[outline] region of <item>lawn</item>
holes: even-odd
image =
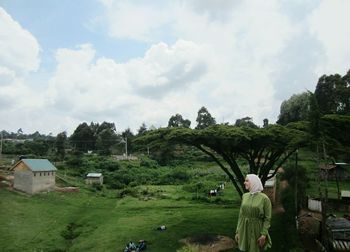
[[[127,197],[120,199],[87,192],[71,193],[66,194],[55,192],[41,194],[29,197],[23,194],[9,191],[5,189],[0,189],[1,206],[0,211],[0,220],[2,224],[0,231],[0,241],[4,251],[109,251],[122,251],[128,241],[137,241],[141,239],[148,240],[150,251],[175,251],[183,245],[178,241],[184,237],[206,234],[217,234],[232,236],[238,213],[239,200],[236,205],[221,205],[198,202],[189,202],[187,198],[173,197],[176,192],[176,186],[163,186],[161,190],[163,195],[162,199],[156,198],[143,199],[131,197]],[[155,229],[161,225],[166,225],[167,231],[159,231]],[[77,238],[69,240],[63,237],[64,232],[69,235]],[[71,223],[72,228],[68,233],[67,226]]]
[[[138,242],[141,238],[148,242],[148,251],[175,251],[183,246],[180,240],[189,236],[214,235],[218,234],[232,237],[236,225],[240,201],[229,184],[225,190],[222,198],[230,198],[229,204],[224,200],[217,203],[192,200],[193,194],[183,191],[181,186],[143,186],[136,189],[148,195],[141,194],[137,197],[127,196],[123,198],[117,198],[115,191],[108,190],[94,193],[87,190],[82,190],[78,193],[64,193],[54,192],[28,196],[21,193],[0,189],[0,220],[2,224],[0,230],[0,241],[3,251],[122,251],[128,241]],[[284,214],[278,214],[273,217],[271,232],[274,247],[271,251],[285,251],[286,247],[299,246],[292,222],[287,228]],[[160,225],[164,225],[168,228],[164,231],[156,230]],[[295,240],[286,241],[282,239],[288,235]]]

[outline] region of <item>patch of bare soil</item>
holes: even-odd
[[[215,235],[204,234],[199,236],[193,237],[189,237],[180,241],[184,243],[184,244],[192,246],[196,246],[200,252],[218,252],[228,250],[235,247],[235,243],[233,239],[227,236]]]
[[[299,214],[299,223],[298,221],[299,229],[299,235],[304,248],[306,252],[313,252],[320,251],[316,243],[316,238],[318,237],[320,226],[321,214],[319,213],[306,210],[301,210]]]

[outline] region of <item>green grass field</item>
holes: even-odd
[[[106,189],[98,190],[88,187],[84,184],[83,177],[72,169],[64,169],[57,172],[65,181],[56,178],[56,182],[62,186],[73,185],[81,187],[79,193],[65,193],[57,192],[43,193],[31,196],[0,187],[0,251],[123,251],[127,242],[132,241],[137,242],[142,239],[146,240],[148,245],[147,251],[175,251],[185,246],[179,240],[190,237],[199,237],[209,235],[221,235],[233,237],[237,221],[240,202],[239,198],[231,183],[227,183],[224,192],[218,197],[208,198],[203,192],[195,190],[193,186],[196,182],[215,185],[223,180],[223,173],[214,163],[195,163],[190,167],[175,167],[188,171],[191,180],[182,184],[164,185],[143,185],[134,187],[130,186],[119,190]],[[303,251],[294,224],[294,219],[284,213],[273,214],[270,232],[274,247],[269,251]],[[146,169],[157,169],[164,174],[176,168],[159,167]],[[164,225],[168,228],[164,231],[158,231],[157,227]],[[311,181],[311,190],[315,191],[315,186]]]
[[[191,200],[193,194],[181,190],[181,186],[150,186],[138,188],[142,191],[146,189],[151,197],[133,197],[115,198],[115,191],[109,191],[93,193],[87,190],[82,190],[78,193],[66,193],[52,192],[29,196],[2,188],[0,192],[1,203],[0,210],[0,237],[1,251],[122,251],[129,240],[136,242],[141,239],[148,241],[148,251],[175,251],[183,246],[179,239],[209,235],[223,235],[232,237],[236,225],[240,200],[235,196],[232,186],[228,185],[222,197],[230,199],[230,204],[197,201]],[[292,224],[288,229],[283,214],[273,216],[271,231],[274,246],[271,251],[287,251],[286,248],[291,248],[299,245]],[[167,228],[164,232],[155,229],[164,224]],[[284,241],[285,234],[290,236],[291,240]],[[71,229],[67,230],[70,224]]]
[[[183,245],[178,241],[183,238],[205,234],[217,234],[232,236],[236,221],[239,203],[230,206],[205,203],[193,203],[185,199],[173,197],[175,192],[179,196],[175,186],[162,186],[163,199],[155,198],[146,200],[132,197],[127,197],[120,199],[105,197],[86,192],[72,193],[60,193],[54,192],[41,194],[30,197],[23,194],[2,189],[0,191],[1,204],[0,213],[1,228],[0,232],[2,251],[101,251],[122,251],[126,243],[131,240],[135,242],[141,239],[148,241],[150,251],[175,251]],[[73,232],[77,237],[71,240],[64,239],[62,232],[66,230],[69,223],[75,223]],[[161,225],[166,225],[167,231],[159,231],[155,229]],[[166,197],[169,193],[172,197]]]

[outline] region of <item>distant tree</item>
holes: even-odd
[[[213,118],[206,108],[204,106],[199,109],[196,120],[197,124],[196,129],[203,129],[216,124],[216,122],[215,118]]]
[[[265,128],[269,125],[269,121],[266,117],[263,121],[263,127]]]
[[[79,125],[71,136],[70,141],[75,149],[79,151],[88,152],[86,151],[90,150],[94,149],[95,142],[95,138],[94,133],[91,129],[88,124],[84,122]]]
[[[104,130],[107,129],[112,130],[110,131],[114,132],[116,131],[116,127],[114,123],[105,122],[105,120],[100,126],[99,124],[96,130],[96,135],[97,135]]]
[[[117,136],[115,132],[112,128],[108,127],[99,132],[97,136],[96,145],[97,149],[100,154],[106,155],[110,155],[111,153],[111,147],[117,143]]]
[[[330,75],[324,75],[320,77],[315,90],[315,94],[317,102],[318,102],[321,114],[325,115],[326,114],[350,114],[350,70],[346,75],[342,77],[338,74]]]
[[[228,125],[214,125],[201,130],[182,128],[164,128],[149,132],[143,136],[140,137],[135,141],[151,145],[158,145],[162,143],[166,143],[170,145],[179,144],[194,146],[212,158],[227,175],[230,179],[239,195],[241,196],[245,190],[244,185],[245,165],[249,166],[248,172],[258,174],[264,183],[276,173],[278,168],[300,147],[308,143],[308,138],[306,133],[298,130],[278,125],[270,125],[265,128],[239,127]],[[245,160],[246,164],[242,164],[241,160]],[[275,171],[269,175],[270,170]]]
[[[22,128],[19,128],[17,131],[17,138],[19,139],[23,139],[23,132]]]
[[[307,120],[310,110],[310,93],[308,92],[304,92],[300,94],[295,94],[291,96],[288,100],[283,101],[280,108],[280,112],[277,123],[283,125],[285,125],[291,122],[293,122]]]
[[[183,119],[182,115],[178,114],[171,116],[168,123],[168,127],[182,127],[189,128],[191,124],[191,121],[187,119]]]
[[[137,136],[144,134],[147,130],[147,127],[145,123],[143,122],[139,129],[138,130]]]
[[[65,157],[65,151],[67,140],[67,135],[65,131],[60,133],[56,136],[55,146],[56,148],[56,153],[59,160],[63,160]]]
[[[23,151],[25,151],[21,154],[35,154],[33,155],[38,156],[42,157],[46,155],[48,151],[49,147],[46,141],[44,140],[35,140],[33,141],[25,141],[23,145]]]
[[[350,152],[350,116],[342,115],[333,114],[329,115],[325,115],[320,118],[320,127],[324,136],[325,140],[326,147],[328,151],[328,154],[332,155],[333,157],[337,157],[344,156],[344,161],[349,162],[350,160],[349,156]]]
[[[253,123],[255,122],[253,122],[251,117],[243,117],[245,118],[237,119],[237,121],[236,119],[235,126],[242,127],[247,127],[258,128],[258,126]]]
[[[29,137],[35,139],[39,139],[44,137],[37,131],[32,134],[27,137]]]

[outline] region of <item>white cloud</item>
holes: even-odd
[[[32,34],[26,30],[7,13],[4,9],[0,7],[0,66],[7,67],[16,71],[17,72],[22,72],[35,71],[38,69],[40,61],[38,56],[40,48],[38,42]]]
[[[344,0],[323,0],[316,10],[315,9],[310,17],[310,31],[320,42],[324,46],[325,61],[319,62],[317,72],[319,75],[324,74],[335,74],[333,73],[345,74],[350,67],[349,61],[350,55],[350,17],[349,13],[350,7],[350,1]]]
[[[168,14],[169,9],[164,10],[160,9],[156,5],[146,4],[134,1],[108,1],[101,1],[106,7],[106,13],[109,25],[109,35],[116,38],[121,38],[134,39],[142,41],[148,41],[161,34],[161,27],[170,22],[171,15]]]
[[[171,46],[161,43],[151,47],[145,54],[143,58],[134,59],[122,64],[118,64],[114,60],[105,58],[96,58],[95,51],[91,45],[81,45],[76,50],[64,49],[59,49],[56,54],[57,66],[55,73],[49,82],[50,86],[45,96],[48,108],[52,108],[59,113],[65,113],[81,120],[112,121],[125,128],[129,126],[135,129],[143,122],[151,121],[155,124],[166,121],[171,111],[186,110],[186,106],[180,103],[169,103],[169,99],[180,99],[185,96],[192,96],[183,94],[182,88],[188,89],[193,83],[198,82],[205,72],[205,63],[202,58],[202,52],[199,46],[191,42],[181,40]],[[78,125],[70,125],[75,128]]]
[[[31,88],[30,71],[39,70],[39,45],[34,37],[0,8],[0,84],[2,108],[0,116],[6,117],[6,108],[11,114],[8,118],[15,119],[16,110],[26,114],[28,128],[35,130],[47,129],[46,123],[56,133],[66,129],[70,133],[83,121],[111,121],[116,123],[118,130],[122,130],[129,126],[135,130],[144,122],[148,125],[166,126],[170,116],[179,113],[192,121],[192,127],[196,124],[195,119],[199,108],[205,105],[219,123],[223,120],[232,122],[241,117],[252,116],[255,122],[261,124],[264,118],[268,118],[272,123],[276,121],[282,99],[316,86],[317,76],[326,73],[345,73],[350,55],[349,17],[346,12],[350,7],[347,0],[315,0],[305,5],[300,1],[294,2],[274,0],[263,1],[251,0],[239,1],[223,0],[213,1],[205,0],[149,1],[145,2],[132,1],[99,0],[105,9],[104,16],[93,17],[86,23],[92,33],[99,25],[106,25],[109,37],[90,41],[73,49],[63,48],[57,49],[55,56],[57,64],[42,93],[36,93]],[[93,44],[106,40],[110,43],[114,38],[116,43],[116,59],[119,50],[130,42],[132,48],[146,48],[144,54],[118,62],[111,58],[106,51],[100,52],[101,45]],[[14,97],[25,97],[17,101]],[[123,56],[129,53],[122,51]]]

